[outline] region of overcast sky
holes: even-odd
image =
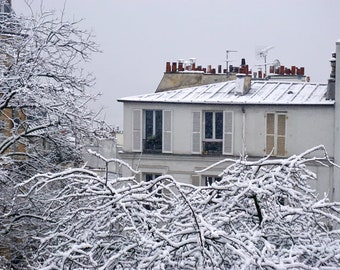
[[[121,97],[154,92],[158,85],[165,70],[165,62],[193,58],[197,58],[197,65],[206,66],[210,64],[216,67],[220,64],[225,65],[226,55],[225,50],[230,49],[239,51],[229,56],[233,65],[240,65],[241,58],[245,58],[251,68],[263,61],[256,59],[256,49],[262,46],[275,46],[268,52],[267,63],[278,58],[283,66],[305,66],[306,75],[310,76],[312,82],[326,83],[330,72],[329,60],[335,49],[335,42],[340,39],[340,0],[287,0],[283,1],[263,0],[245,0],[241,1],[221,0],[84,0],[66,0],[66,14],[68,18],[83,19],[82,27],[93,31],[103,53],[95,55],[89,71],[93,72],[97,80],[95,91],[103,93],[94,109],[104,108],[105,119],[111,124],[122,127],[123,106],[115,100]],[[65,0],[43,0],[45,10],[62,11]],[[12,6],[17,14],[29,14],[24,0],[12,0]],[[38,10],[41,0],[33,0],[33,7]]]

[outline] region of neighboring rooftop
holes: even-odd
[[[226,68],[222,69],[222,65],[218,65],[217,69],[210,65],[205,68],[200,65],[196,65],[196,58],[190,58],[189,61],[179,60],[176,62],[166,62],[166,68],[163,76],[155,92],[160,92],[179,89],[228,81],[236,79],[236,74],[240,74],[251,75],[254,81],[255,80],[297,81],[309,81],[309,77],[305,77],[305,71],[304,67],[290,66],[292,67],[286,67],[280,64],[279,60],[276,59],[269,68],[269,74],[263,73],[261,64],[257,67],[258,71],[253,73],[243,57],[240,66],[229,65],[227,70]]]
[[[327,84],[320,84],[305,82],[266,81],[262,81],[252,80],[249,91],[242,95],[238,94],[237,84],[237,80],[222,82],[175,90],[147,94],[128,97],[117,99],[121,102],[146,102],[169,103],[213,104],[251,104],[274,105],[334,105],[334,100],[326,99],[327,93]]]

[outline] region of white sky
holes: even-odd
[[[255,58],[255,50],[260,46],[275,46],[268,54],[267,63],[278,58],[283,66],[305,66],[306,75],[311,76],[311,81],[326,83],[330,72],[329,60],[335,48],[335,43],[340,37],[340,0],[288,0],[284,1],[262,0],[245,0],[241,1],[219,0],[66,0],[66,16],[77,19],[84,19],[83,27],[93,31],[103,53],[95,55],[89,71],[93,72],[97,79],[95,92],[103,93],[94,109],[104,108],[105,119],[111,124],[122,127],[123,107],[116,99],[127,96],[155,92],[165,70],[165,62],[192,58],[197,58],[197,65],[225,65],[226,49],[231,49],[239,51],[230,56],[233,65],[240,65],[241,58],[245,58],[250,67],[263,62]],[[64,5],[64,0],[42,0],[45,10],[61,11]],[[24,0],[12,0],[12,6],[17,14],[28,14],[29,12]],[[33,8],[38,10],[41,0],[33,0]]]

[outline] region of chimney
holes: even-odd
[[[221,74],[222,72],[222,66],[220,65],[218,65],[218,73]]]
[[[332,58],[330,60],[331,65],[331,69],[330,78],[334,78],[335,80],[336,74],[335,76],[336,72],[336,53],[333,52],[332,54]]]
[[[170,62],[166,62],[166,73],[170,73],[171,69],[171,65]]]
[[[181,59],[179,59],[178,62],[178,71],[184,71],[183,63],[185,62]]]
[[[177,70],[177,63],[175,62],[172,63],[172,68],[171,72],[175,73]]]
[[[196,58],[191,58],[189,59],[190,65],[190,70],[195,70],[196,62]]]
[[[242,58],[241,61],[241,66],[245,66],[246,64],[245,58]]]
[[[291,73],[292,75],[296,75],[296,66],[291,66]]]
[[[251,76],[249,75],[242,74],[238,74],[236,75],[235,88],[235,93],[240,95],[244,95],[248,93],[251,87]]]
[[[332,58],[330,59],[331,69],[330,77],[328,80],[327,90],[326,97],[327,100],[335,100],[335,91],[336,67],[336,53],[332,53]]]

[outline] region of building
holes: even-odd
[[[22,36],[17,31],[17,26],[18,26],[11,16],[13,12],[10,0],[0,0],[0,41],[3,52],[0,52],[0,96],[3,99],[0,110],[0,149],[6,152],[10,149],[5,144],[1,144],[5,141],[5,139],[11,136],[11,129],[15,126],[20,133],[24,128],[19,124],[27,119],[22,109],[15,108],[8,106],[5,101],[6,97],[10,95],[8,90],[11,86],[12,80],[8,75],[8,67],[12,61],[11,56],[5,53],[13,44],[16,40]],[[26,150],[25,145],[17,142],[11,145],[11,150],[17,152],[25,152]]]
[[[236,79],[177,89],[123,98],[117,100],[124,103],[124,145],[121,158],[140,171],[142,180],[149,180],[159,175],[168,174],[172,175],[179,181],[199,185],[206,185],[217,179],[227,164],[221,164],[203,173],[196,172],[224,159],[238,159],[242,156],[247,156],[248,160],[254,160],[270,154],[275,158],[285,157],[301,153],[310,148],[322,144],[326,147],[329,156],[336,161],[340,161],[340,146],[337,138],[340,138],[340,109],[336,104],[335,99],[340,90],[340,83],[331,78],[329,83],[321,84],[311,83],[305,78],[303,68],[287,70],[278,66],[281,71],[265,78],[252,79],[248,72],[236,76]],[[326,192],[332,199],[340,200],[340,183],[334,177],[334,168],[314,164],[311,168],[323,180],[312,184],[321,196]],[[340,57],[340,41],[337,45],[337,52]],[[340,65],[336,71],[340,73]]]
[[[83,145],[84,143],[82,159],[84,160],[85,166],[88,169],[94,171],[99,175],[113,179],[120,175],[120,168],[116,161],[119,149],[119,143],[117,138],[121,134],[113,134],[112,138],[98,138],[94,137],[83,139]]]

